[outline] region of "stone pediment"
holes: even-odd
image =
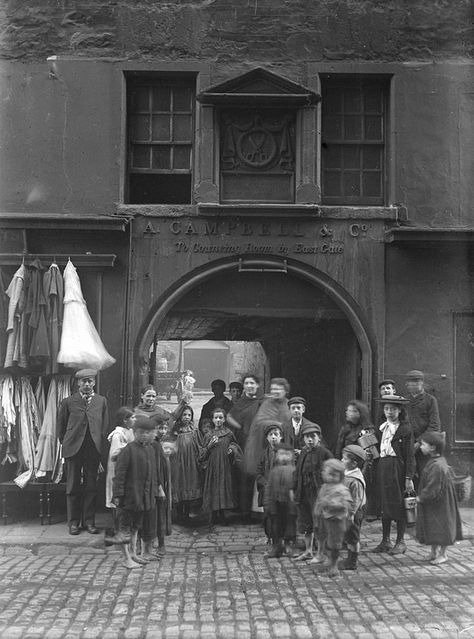
[[[257,68],[249,72],[208,88],[198,95],[198,100],[205,104],[228,106],[236,104],[253,104],[257,105],[268,104],[278,104],[282,106],[294,105],[295,106],[316,104],[320,98],[317,93],[300,84],[261,68]]]

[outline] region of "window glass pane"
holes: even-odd
[[[360,196],[360,173],[357,171],[345,171],[343,175],[343,196]]]
[[[152,89],[152,99],[153,111],[170,111],[170,87],[162,86],[157,86]]]
[[[365,112],[372,113],[382,113],[382,108],[383,104],[382,99],[382,92],[378,90],[367,89],[364,96],[364,108]]]
[[[150,146],[133,146],[132,151],[132,168],[150,168]]]
[[[169,115],[154,115],[152,121],[152,139],[155,141],[170,141],[171,139],[170,124],[171,120]]]
[[[345,147],[342,149],[343,153],[343,164],[344,168],[352,168],[359,169],[360,165],[360,150],[358,146]]]
[[[381,169],[382,163],[382,149],[376,146],[368,146],[362,149],[363,163],[363,168],[370,169]]]
[[[178,141],[190,141],[191,137],[191,116],[183,115],[177,115],[173,117],[173,140]]]
[[[362,110],[362,95],[359,89],[352,90],[344,90],[344,112],[346,113],[350,112],[355,113],[360,113]]]
[[[174,89],[174,102],[173,111],[191,111],[191,99],[192,93],[190,88],[186,87],[178,87]]]
[[[360,140],[362,136],[361,125],[361,120],[360,116],[344,116],[344,140]]]
[[[341,195],[342,188],[341,187],[341,179],[342,175],[340,171],[324,171],[324,177],[323,188],[325,196],[333,197]]]
[[[341,163],[342,149],[338,146],[330,145],[326,148],[323,148],[323,160],[325,168],[341,168]]]
[[[382,194],[382,188],[381,173],[376,171],[372,172],[364,172],[362,176],[363,194],[368,197],[380,197]]]
[[[338,89],[334,89],[328,91],[324,96],[323,109],[325,113],[329,114],[342,112],[342,90]]]
[[[133,90],[131,97],[131,108],[132,112],[142,111],[149,112],[149,91],[148,87],[141,87]]]
[[[173,169],[183,169],[190,170],[190,153],[191,149],[186,146],[174,146],[173,149]]]
[[[150,119],[148,115],[134,115],[131,119],[131,140],[147,141],[150,139],[149,126],[149,119]]]
[[[365,139],[370,140],[382,140],[382,120],[381,116],[377,116],[365,116]]]
[[[326,116],[323,121],[323,134],[325,139],[342,139],[342,116]]]
[[[163,146],[153,146],[153,160],[152,169],[170,169],[170,146]]]

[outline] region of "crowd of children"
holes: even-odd
[[[114,512],[114,533],[107,542],[123,545],[124,567],[131,569],[161,558],[165,553],[165,537],[170,535],[173,513],[177,522],[184,523],[202,513],[207,514],[211,524],[226,524],[226,512],[239,510],[239,481],[248,481],[248,468],[244,469],[244,453],[239,444],[239,433],[227,424],[225,409],[217,404],[196,426],[192,408],[183,402],[168,421],[160,412],[149,409],[136,412],[123,406],[116,414],[115,427],[109,436],[110,448],[107,476],[107,504]],[[298,435],[300,449],[288,441],[288,426],[268,415],[268,409],[257,427],[265,444],[260,454],[254,478],[259,507],[263,509],[263,527],[270,547],[265,556],[270,559],[286,556],[324,566],[329,576],[337,576],[340,570],[357,570],[360,550],[360,535],[367,504],[366,483],[367,452],[359,445],[338,439],[338,458],[324,445],[320,426],[306,419]],[[421,439],[421,451],[428,459],[420,479],[418,497],[417,540],[432,547],[428,558],[434,566],[447,561],[446,548],[461,538],[461,526],[451,471],[443,455],[444,439],[440,433],[426,432]],[[398,451],[409,444],[410,434],[393,437],[400,425],[393,418],[391,406],[398,406],[395,399],[384,406],[387,421],[381,428],[379,475],[382,482],[381,492],[383,540],[374,552],[388,552],[393,549],[389,540],[391,518],[397,522],[397,543],[404,553],[403,535],[405,524],[399,493],[408,483],[402,485],[409,466],[399,463]],[[304,551],[295,554],[297,530],[304,536]],[[342,548],[347,549],[347,556],[339,562]]]

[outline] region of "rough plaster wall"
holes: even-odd
[[[382,60],[426,59],[473,55],[473,9],[470,0],[178,0],[166,2],[157,0],[100,1],[96,0],[7,0],[0,10],[0,56],[8,59],[39,60],[53,54],[96,57],[158,58],[168,60],[204,58],[223,63],[240,59],[243,63],[258,60],[262,62],[351,59]]]

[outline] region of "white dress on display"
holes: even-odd
[[[91,368],[97,370],[102,370],[111,366],[116,361],[106,350],[87,310],[86,302],[83,297],[80,281],[76,269],[69,260],[63,272],[64,284],[64,309],[60,348],[57,358],[57,361],[71,368]]]

